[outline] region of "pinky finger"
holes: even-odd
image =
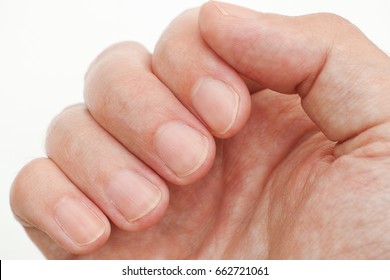
[[[38,245],[45,255],[50,255],[47,249],[52,246],[48,246],[47,237],[41,234],[37,234],[37,230],[43,232],[52,240],[67,251],[73,254],[86,254],[96,250],[105,244],[110,234],[110,224],[108,220],[98,207],[85,196],[61,171],[50,159],[42,158],[33,161],[26,165],[17,176],[13,184],[11,191],[11,208],[18,219],[26,228],[34,242]]]

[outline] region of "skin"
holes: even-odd
[[[323,14],[293,17],[259,13],[240,7],[211,1],[198,9],[185,12],[175,19],[162,35],[152,56],[138,43],[131,42],[116,44],[107,49],[92,64],[85,78],[85,103],[66,108],[52,123],[47,136],[47,158],[36,159],[25,166],[16,178],[11,191],[11,207],[31,238],[49,259],[297,259],[390,258],[390,207],[390,109],[390,59],[349,22],[335,15]],[[87,217],[94,217],[97,227],[85,222],[77,233],[88,232],[90,238],[80,245],[71,238],[73,228],[80,228],[79,220],[86,221]],[[154,185],[147,194],[157,194],[157,203],[137,205],[139,194],[150,184]],[[226,91],[197,91],[204,80],[210,87],[211,78],[223,82]],[[127,201],[113,202],[113,197],[125,198],[112,189],[113,185],[133,190]],[[79,219],[62,220],[74,205],[68,201],[78,201]],[[124,175],[130,169],[147,181],[128,181]],[[185,147],[187,136],[195,137],[190,148]],[[178,141],[168,133],[172,127],[176,128]],[[208,108],[208,103],[219,105],[219,111]],[[207,99],[212,92],[223,99]],[[206,150],[196,150],[199,143],[206,144]],[[173,160],[174,169],[169,167],[168,160]],[[232,100],[231,89],[238,95]],[[93,214],[83,215],[83,210]]]

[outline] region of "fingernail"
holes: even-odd
[[[105,225],[103,221],[87,206],[80,200],[75,198],[63,198],[57,206],[55,210],[55,219],[59,225],[69,238],[73,240],[73,242],[80,246],[86,245],[92,243],[102,235],[105,231]]]
[[[204,162],[209,151],[209,143],[207,138],[199,132],[183,123],[176,121],[168,123],[161,127],[159,129],[156,134],[155,145],[158,154],[167,167],[171,169],[178,177],[185,177],[196,171]]]
[[[216,80],[207,78],[199,81],[194,87],[192,98],[192,103],[196,111],[203,120],[215,133],[222,134],[226,133],[233,125],[236,119],[239,105],[239,96],[233,89],[223,82]]]
[[[115,206],[128,222],[133,222],[143,217],[152,211],[157,206],[161,199],[162,195],[158,187],[153,184],[144,177],[138,173],[126,170],[118,173],[113,176],[110,181],[106,191],[109,198]]]
[[[241,18],[255,18],[259,15],[256,11],[243,7],[225,3],[215,1],[211,1],[220,12],[222,14],[225,16],[231,16]]]

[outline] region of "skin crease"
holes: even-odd
[[[267,89],[258,91],[251,90],[251,112],[245,125],[235,136],[225,139],[216,139],[216,154],[214,164],[206,176],[192,184],[185,186],[168,185],[170,198],[168,209],[161,221],[149,228],[136,232],[123,231],[111,223],[111,234],[107,242],[99,249],[84,255],[70,254],[50,239],[46,234],[35,228],[26,226],[26,231],[46,256],[51,259],[320,259],[365,259],[390,257],[390,238],[387,233],[390,229],[390,189],[389,124],[386,122],[368,129],[343,143],[329,140],[303,110],[300,95],[284,95]]]
[[[36,230],[26,229],[48,258],[61,259],[123,259],[198,259],[242,259],[269,258],[273,259],[298,258],[384,258],[388,256],[386,231],[389,217],[386,204],[390,196],[385,184],[390,178],[386,170],[390,163],[389,159],[351,156],[337,159],[332,155],[335,143],[326,139],[302,110],[297,96],[285,96],[269,91],[263,91],[252,95],[253,109],[248,123],[240,133],[231,139],[219,140],[216,160],[212,170],[205,178],[195,184],[184,187],[170,186],[171,201],[168,210],[161,222],[145,231],[129,233],[112,226],[111,237],[102,248],[89,255],[71,255]],[[381,207],[373,207],[372,202]]]

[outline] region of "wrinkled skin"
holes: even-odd
[[[27,232],[48,258],[103,259],[296,259],[390,258],[390,242],[388,232],[390,228],[390,125],[387,117],[353,131],[354,123],[343,122],[340,130],[337,120],[330,123],[320,118],[324,112],[333,112],[336,117],[350,109],[352,118],[358,118],[357,124],[366,122],[366,111],[359,113],[347,103],[356,99],[354,95],[336,101],[337,109],[322,95],[320,105],[313,106],[312,99],[315,90],[320,93],[334,88],[332,79],[316,88],[314,83],[332,72],[326,67],[319,69],[304,82],[291,71],[285,75],[293,80],[276,86],[277,76],[256,75],[262,65],[245,65],[245,59],[234,61],[234,51],[230,62],[223,45],[218,45],[218,38],[207,42],[216,52],[239,72],[265,86],[284,93],[294,93],[296,89],[300,95],[288,95],[269,90],[251,89],[251,112],[248,120],[234,136],[216,140],[216,156],[210,171],[202,178],[183,187],[168,183],[170,199],[167,211],[160,221],[148,228],[136,231],[126,231],[111,223],[111,233],[106,243],[87,254],[72,254],[63,249],[44,233],[25,222]],[[356,80],[357,87],[346,85],[356,96],[357,102],[364,103],[366,97],[358,95],[359,89],[370,92],[372,83],[367,77],[368,83]],[[329,60],[326,65],[342,64],[336,52],[330,52]],[[387,103],[390,87],[386,83],[380,92],[385,96],[381,102]],[[67,110],[84,111],[84,106],[80,105]],[[376,114],[378,106],[372,106],[367,102],[369,109]],[[14,209],[18,208],[18,196],[14,195]],[[369,48],[363,47],[355,52],[359,55]],[[286,60],[280,59],[284,69],[288,68]],[[388,60],[382,69],[390,70]],[[381,76],[375,74],[380,84]],[[14,210],[21,219],[23,215]],[[207,31],[203,30],[207,40]],[[253,42],[255,50],[257,42]]]

